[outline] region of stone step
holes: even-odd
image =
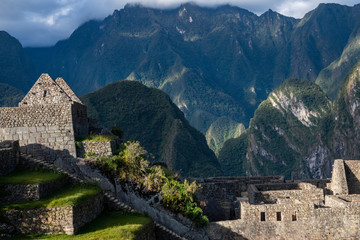
[[[155,222],[155,226],[161,229],[179,240],[190,240],[184,237],[182,237],[176,233],[169,229],[163,225],[157,222]]]

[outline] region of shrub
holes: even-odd
[[[123,133],[122,129],[119,129],[121,128],[114,126],[116,127],[111,128],[111,133],[113,133],[113,134],[121,139],[123,135]]]
[[[147,155],[147,151],[141,147],[140,142],[127,141],[129,142],[124,143],[119,154],[112,157],[102,157],[98,158],[98,162],[102,171],[119,177],[123,181],[129,182],[133,184],[137,184],[143,192],[161,192],[162,196],[162,204],[167,208],[176,213],[180,213],[191,220],[195,222],[197,226],[201,227],[206,225],[209,221],[206,216],[203,215],[202,209],[197,206],[197,199],[195,193],[201,186],[196,184],[196,182],[189,183],[186,179],[183,183],[173,177],[175,174],[169,171],[165,172],[163,166],[149,166],[149,163],[146,159]]]
[[[197,206],[197,199],[195,194],[196,190],[202,186],[197,185],[195,181],[190,183],[186,180],[182,183],[176,180],[172,179],[167,179],[165,183],[162,187],[162,202],[165,207],[176,213],[180,213],[196,223],[197,226],[200,227],[205,226],[209,221],[206,216],[203,215],[202,209]]]

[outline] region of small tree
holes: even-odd
[[[120,177],[124,180],[136,183],[139,183],[140,179],[144,177],[146,173],[146,171],[149,165],[149,162],[145,160],[145,157],[147,153],[147,151],[143,148],[142,147],[138,141],[134,142],[135,141],[129,141],[124,144],[125,145],[125,149],[124,150],[120,156],[124,163],[123,165],[123,169],[121,169],[120,173]]]
[[[115,127],[111,128],[111,133],[113,134],[121,139],[123,135],[123,133],[122,129],[119,128],[119,127],[113,126]]]

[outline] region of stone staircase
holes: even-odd
[[[42,160],[34,157],[28,154],[21,153],[21,158],[24,160],[37,165],[43,167],[57,171],[68,175],[68,177],[74,181],[85,183],[86,181],[80,178],[74,174],[68,172],[54,165],[53,163]],[[163,237],[160,238],[160,240],[191,240],[189,239],[181,236],[165,226],[157,222],[155,222],[156,232]],[[107,201],[111,202],[115,207],[117,210],[121,210],[131,212],[137,212],[137,211],[128,205],[122,202],[116,197],[114,193],[110,192],[105,192],[104,195]]]

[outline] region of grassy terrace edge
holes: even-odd
[[[52,181],[57,180],[66,176],[65,174],[59,173],[56,172],[43,169],[36,170],[32,170],[20,168],[17,168],[16,170],[9,174],[4,176],[0,176],[0,184],[38,184]]]
[[[102,141],[106,142],[117,139],[116,138],[116,136],[108,135],[99,134],[95,134],[95,135],[82,136],[78,136],[76,139],[76,141],[82,142],[89,141]]]
[[[138,213],[127,213],[120,211],[114,212],[103,212],[98,218],[82,227],[80,231],[77,235],[70,236],[61,234],[62,235],[19,235],[10,239],[17,240],[43,239],[56,240],[68,239],[79,240],[110,240],[114,239],[119,240],[134,240],[142,231],[146,231],[146,227],[152,223],[151,218],[145,216]]]
[[[68,185],[64,187],[59,191],[43,199],[37,201],[29,202],[24,202],[0,205],[0,211],[3,210],[5,211],[17,209],[22,210],[30,209],[49,208],[55,207],[74,206],[80,204],[89,198],[98,194],[103,190],[99,187],[91,184],[78,184],[74,185]]]

